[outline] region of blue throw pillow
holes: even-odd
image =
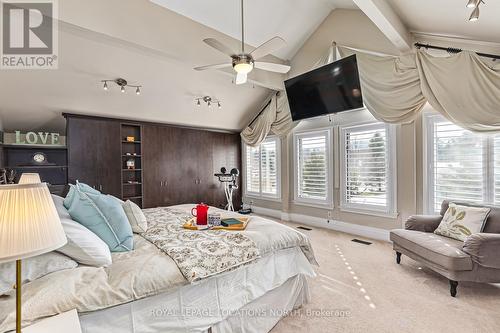
[[[72,195],[71,199],[65,198],[65,207],[66,205],[66,199],[68,199],[69,208],[67,207],[68,211],[72,218],[93,232],[106,243],[112,252],[123,252],[133,250],[133,235],[132,230],[125,213],[119,202],[111,196],[100,194],[90,193],[86,193],[77,186],[71,186],[70,192],[68,196]]]
[[[101,192],[84,183],[82,183],[77,180],[75,185],[69,184],[70,188],[70,189],[63,203],[65,208],[68,210],[75,197],[75,192],[76,188],[77,188],[83,192],[86,193],[96,194],[100,194]]]

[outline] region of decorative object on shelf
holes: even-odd
[[[20,178],[18,184],[34,184],[41,183],[41,179],[39,174],[37,173],[22,173]]]
[[[222,167],[220,172],[213,175],[217,177],[219,181],[224,184],[224,189],[226,197],[227,203],[225,209],[229,211],[234,211],[233,200],[232,198],[234,189],[238,189],[237,180],[240,171],[236,168],[231,169],[230,173],[228,175],[226,168]]]
[[[468,2],[466,6],[468,8],[474,8],[469,18],[469,21],[472,22],[478,21],[479,19],[480,12],[479,9],[480,4],[484,4],[486,3],[482,0],[468,0]]]
[[[118,79],[108,79],[102,80],[100,81],[104,83],[103,88],[103,89],[107,91],[109,89],[108,82],[110,82],[114,83],[120,87],[120,91],[125,94],[125,87],[129,87],[136,88],[135,91],[137,95],[141,95],[141,91],[142,85],[134,85],[128,84],[128,83],[125,79],[121,78],[116,78]]]
[[[126,139],[127,142],[134,142],[135,141],[135,137],[133,136],[127,136]]]
[[[15,144],[24,145],[28,144],[31,145],[60,145],[60,133],[38,132],[28,132],[24,134],[20,131],[18,129],[15,133]]]
[[[218,109],[222,108],[221,103],[220,101],[209,96],[203,96],[205,97],[200,97],[195,99],[196,103],[196,106],[200,107],[201,105],[201,101],[202,101],[207,104],[208,108],[212,108],[212,104],[217,104]]]
[[[0,247],[0,262],[8,262],[16,260],[16,332],[21,333],[21,260],[56,250],[66,244],[67,240],[53,200],[46,184],[41,184],[7,185],[0,187],[0,204],[3,208],[0,212]]]
[[[1,169],[0,170],[0,185],[4,185],[7,184],[7,178],[6,174],[7,170],[3,168]]]
[[[133,159],[128,159],[126,162],[127,169],[132,170],[136,169],[135,168],[135,160]]]
[[[7,183],[5,184],[14,184],[14,180],[16,176],[16,171],[13,169],[4,169],[6,170],[5,172]]]

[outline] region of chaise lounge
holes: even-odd
[[[471,235],[463,242],[433,233],[439,225],[448,207],[449,201],[443,201],[441,208],[440,215],[433,216],[429,215],[418,215],[412,216],[406,221],[405,229],[395,229],[390,232],[390,238],[393,243],[393,248],[396,252],[396,263],[400,264],[402,254],[420,262],[431,269],[449,279],[451,296],[456,297],[458,282],[465,281],[492,283],[500,283],[500,208],[487,206],[482,206],[455,202],[459,205],[479,207],[487,207],[491,209],[484,226],[483,232]]]

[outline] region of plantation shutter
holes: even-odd
[[[366,205],[378,207],[389,207],[388,192],[387,186],[388,182],[388,147],[386,126],[382,124],[378,126],[363,127],[348,129],[344,132],[344,138],[345,148],[344,152],[345,188],[345,203],[353,205]]]
[[[432,169],[434,201],[434,210],[439,211],[443,199],[480,203],[488,201],[485,195],[486,191],[485,170],[485,155],[484,142],[483,138],[447,121],[435,121],[433,125],[433,147],[434,155]],[[495,168],[495,172],[500,171]]]
[[[326,201],[328,198],[328,186],[327,145],[328,136],[326,132],[299,136],[297,137],[298,183],[297,195],[299,198]]]
[[[260,147],[254,147],[246,146],[246,188],[247,192],[256,193],[260,193]]]
[[[500,205],[500,136],[496,136],[494,140],[494,204],[496,205]]]
[[[271,140],[267,139],[260,145],[261,153],[261,171],[262,173],[261,184],[262,194],[270,194],[274,195],[277,194],[277,142],[275,138]]]

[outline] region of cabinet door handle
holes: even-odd
[[[164,186],[167,186],[168,182],[165,180],[164,182],[163,180]]]
[[[102,185],[100,183],[99,188],[99,190],[102,191]]]

